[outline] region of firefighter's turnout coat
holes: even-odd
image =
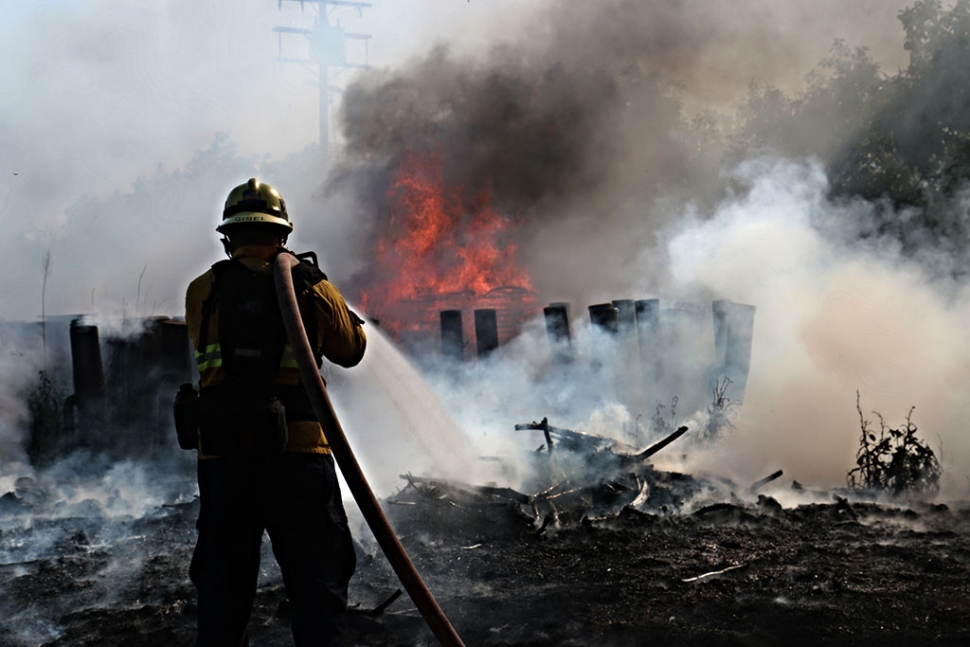
[[[297,298],[303,320],[310,336],[316,330],[315,339],[311,336],[310,343],[328,360],[342,367],[355,366],[362,360],[366,345],[366,337],[359,318],[350,311],[338,289],[321,274],[320,280],[305,290],[297,289]],[[219,337],[219,312],[210,310],[206,318],[207,302],[212,296],[217,271],[210,269],[190,283],[186,296],[186,322],[193,345],[200,376],[200,390],[204,391],[222,385],[227,375],[223,365],[223,351]],[[330,449],[320,423],[314,420],[288,421],[288,436],[285,451],[290,452],[328,454]],[[280,249],[269,246],[244,246],[234,251],[232,258],[253,272],[264,275],[273,275],[273,260]],[[287,342],[283,347],[283,352],[274,384],[289,387],[301,385],[299,372],[292,349]],[[207,332],[203,335],[202,324],[207,319]],[[207,458],[200,448],[199,458]]]

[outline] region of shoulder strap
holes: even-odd
[[[308,290],[321,281],[328,280],[327,276],[315,263],[315,255],[313,255],[311,260],[307,257],[313,253],[309,252],[296,256],[300,261],[293,269],[294,283],[298,290]]]
[[[314,263],[316,255],[311,253],[296,256],[301,261],[292,269],[295,290],[299,293],[306,293],[309,300],[309,311],[303,322],[309,342],[313,351],[315,360],[319,367],[322,362],[322,349],[319,343],[318,334],[318,325],[312,291],[314,286],[323,280],[327,280],[327,276]],[[306,258],[312,254],[312,261]]]
[[[213,309],[214,310],[218,284],[221,277],[234,261],[230,260],[223,260],[216,263],[211,267],[214,277],[209,294],[202,306],[203,314],[200,331],[199,352],[205,353],[207,347],[209,326]]]

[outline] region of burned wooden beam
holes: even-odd
[[[457,495],[466,500],[478,500],[483,503],[489,503],[496,498],[523,503],[528,503],[531,498],[527,495],[516,491],[510,488],[503,488],[491,486],[477,486],[455,482],[443,479],[438,479],[405,474],[399,476],[416,489],[420,485],[432,491],[440,492],[446,496],[450,494]]]
[[[554,443],[551,434],[551,428],[548,423],[548,418],[544,417],[541,422],[536,422],[517,424],[513,425],[515,430],[539,430],[543,431],[548,448],[550,452]]]
[[[647,459],[662,450],[682,436],[688,431],[688,426],[682,426],[663,439],[655,443],[643,451],[632,457],[641,460]]]
[[[522,503],[527,503],[529,500],[529,496],[509,488],[505,487],[503,488],[491,486],[477,486],[477,490],[481,493],[490,496],[503,498]]]
[[[366,612],[369,616],[375,617],[379,616],[402,595],[402,589],[396,589],[387,599],[373,609]]]
[[[571,494],[583,491],[578,487],[550,494],[544,495],[541,498],[542,501],[551,501],[558,498]],[[541,500],[538,496],[536,500]]]
[[[549,450],[558,442],[566,449],[573,451],[580,451],[597,452],[615,447],[617,443],[613,439],[568,429],[555,427],[548,424],[548,418],[544,418],[541,422],[522,423],[513,425],[515,430],[538,430],[543,431]]]
[[[749,492],[753,493],[763,486],[777,479],[783,475],[783,470],[777,470],[777,471],[766,477],[754,482],[749,488]]]

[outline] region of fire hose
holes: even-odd
[[[292,275],[292,269],[300,261],[290,253],[279,253],[274,263],[275,284],[286,332],[315,413],[324,429],[335,460],[364,518],[399,579],[437,640],[444,647],[465,647],[463,643],[420,576],[383,512],[377,499],[367,481],[337,417],[313,355],[299,311]]]

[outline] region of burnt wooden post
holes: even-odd
[[[479,358],[487,358],[498,346],[497,313],[495,309],[476,309],[474,313],[477,348],[477,354]]]
[[[613,369],[616,355],[616,345],[619,328],[619,310],[611,303],[605,303],[587,306],[592,326],[592,352],[591,367],[599,378],[603,382],[598,388],[605,398],[616,398],[616,387],[615,380],[606,380],[608,373],[604,373],[605,368]]]
[[[98,327],[93,325],[84,325],[78,320],[73,320],[70,325],[70,334],[74,392],[77,398],[86,399],[103,396],[105,392],[104,372]]]
[[[544,320],[553,360],[557,362],[568,362],[572,360],[572,342],[569,321],[569,303],[552,303],[543,309]]]
[[[618,326],[615,371],[617,395],[630,412],[643,412],[650,408],[644,397],[642,386],[642,375],[638,359],[638,344],[636,324],[636,309],[634,299],[617,299],[612,301],[618,312]]]
[[[619,309],[611,303],[605,303],[588,306],[589,315],[593,326],[610,335],[616,335],[619,329]]]
[[[612,305],[618,309],[618,326],[619,332],[623,335],[629,334],[634,331],[636,323],[636,315],[635,302],[631,299],[612,300]]]
[[[728,391],[729,396],[739,400],[743,399],[750,367],[755,307],[726,300],[717,300],[712,303],[713,324],[715,341],[715,366],[710,375],[711,386],[715,385],[717,379],[728,378],[731,382]]]
[[[464,347],[462,321],[462,315],[461,310],[441,310],[440,316],[442,352],[442,356],[447,359],[456,362],[462,362],[464,355]]]
[[[70,337],[74,394],[65,401],[65,431],[73,436],[71,442],[78,446],[96,446],[99,439],[98,432],[103,438],[105,417],[104,411],[105,381],[98,326],[82,324],[80,320],[72,320],[70,326]]]
[[[184,322],[169,319],[161,322],[161,341],[162,363],[163,368],[173,382],[180,383],[192,380],[192,372],[191,351],[187,326]]]
[[[662,344],[662,356],[664,379],[661,390],[666,398],[678,397],[681,412],[692,411],[710,402],[707,377],[710,361],[704,358],[705,339],[710,344],[704,325],[706,308],[699,304],[690,302],[674,302],[661,311],[660,325]]]
[[[172,418],[172,402],[180,384],[193,381],[190,343],[186,324],[182,321],[178,321],[166,318],[155,322],[157,343],[157,350],[159,357],[160,378],[155,390],[156,410],[159,448],[169,447],[174,437],[171,430]]]
[[[568,309],[565,304],[555,303],[543,308],[544,317],[547,334],[550,342],[554,344],[567,344],[571,342],[571,334],[568,317]]]
[[[663,366],[661,360],[660,329],[660,299],[644,299],[635,301],[636,322],[641,369],[645,389],[648,399],[648,404],[654,404],[649,398],[655,399],[657,395],[657,386],[663,378]]]

